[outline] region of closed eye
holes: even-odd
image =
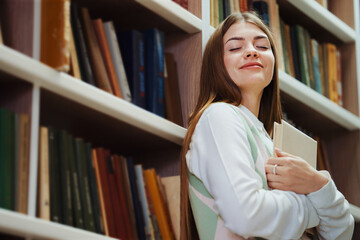
[[[256,46],[261,49],[265,49],[265,50],[270,48],[266,47],[268,46]]]
[[[230,51],[235,51],[241,49],[240,47],[236,48],[231,48]]]

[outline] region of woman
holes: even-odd
[[[351,239],[354,226],[354,221],[349,210],[349,205],[341,193],[337,191],[333,181],[328,173],[321,173],[312,168],[303,160],[298,157],[276,150],[277,157],[273,157],[273,145],[270,136],[274,121],[278,122],[282,119],[279,91],[275,45],[270,32],[256,15],[249,13],[236,13],[228,17],[216,30],[207,43],[203,58],[200,83],[200,93],[196,107],[189,119],[189,127],[184,140],[181,167],[181,239],[243,239],[254,237],[269,239],[299,239],[307,229],[317,227],[318,237],[325,239]]]

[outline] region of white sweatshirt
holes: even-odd
[[[189,171],[201,180],[207,190],[214,199],[212,208],[218,214],[218,218],[223,221],[225,228],[236,235],[246,238],[255,236],[267,239],[299,239],[306,229],[316,226],[321,239],[351,239],[354,227],[354,220],[350,212],[348,202],[337,189],[328,172],[329,183],[316,192],[307,195],[297,194],[293,192],[276,190],[267,190],[266,176],[264,166],[267,160],[272,154],[273,144],[262,123],[244,106],[237,107],[226,103],[214,103],[207,108],[202,115],[195,129],[186,158]],[[246,123],[255,135],[255,145],[248,141],[246,130]]]

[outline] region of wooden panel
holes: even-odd
[[[4,107],[17,113],[25,113],[31,116],[32,99],[32,95],[33,85],[27,82],[25,82],[14,77],[6,74],[0,71],[0,107]]]
[[[356,53],[355,43],[350,43],[352,44],[348,44],[340,45],[339,47],[341,54],[342,87],[343,93],[343,98],[344,108],[359,116],[358,90],[357,80]]]
[[[202,17],[202,13],[201,2],[203,1],[199,0],[188,0],[188,11],[189,11],[199,18],[201,19]]]
[[[328,139],[324,139],[326,145],[326,149],[328,154],[332,172],[333,176],[332,176],[340,192],[342,192],[348,201],[356,206],[360,206],[360,147],[360,129],[359,131],[336,133],[332,134]]]
[[[181,97],[182,111],[183,116],[184,124],[183,126],[187,127],[187,119],[189,115],[193,110],[195,106],[199,92],[199,87],[201,67],[202,52],[201,43],[201,32],[196,34],[189,35],[185,34],[175,34],[166,37],[166,51],[170,52],[174,54],[178,69],[177,68],[179,83],[180,93]]]
[[[341,19],[341,20],[354,29],[354,5],[353,1],[358,1],[356,0],[340,0],[342,1],[336,0],[328,0],[328,9],[334,14]]]

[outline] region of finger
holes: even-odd
[[[278,157],[295,157],[295,156],[289,153],[283,151],[278,148],[275,148],[276,154]]]
[[[272,165],[278,164],[276,165],[281,166],[287,165],[287,160],[288,162],[289,157],[270,157],[267,162],[267,164]]]
[[[268,182],[283,182],[283,180],[284,180],[282,176],[277,174],[275,175],[272,173],[268,173],[266,176]]]
[[[278,175],[283,175],[281,174],[282,172],[282,168],[284,168],[280,165],[272,165],[266,164],[265,167],[265,171],[267,174]]]
[[[268,182],[268,185],[273,189],[281,190],[285,190],[286,188],[284,187],[286,187],[283,183],[279,182]]]

